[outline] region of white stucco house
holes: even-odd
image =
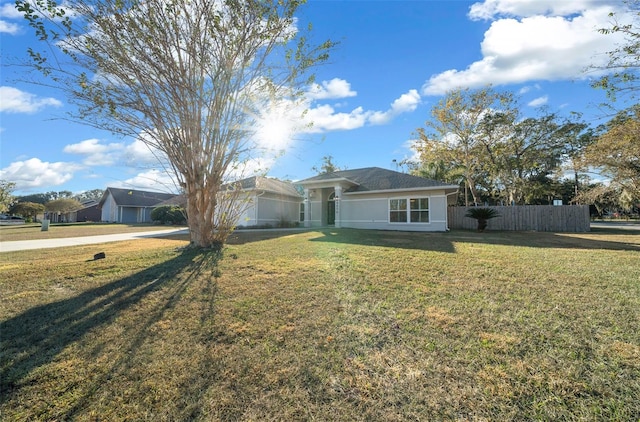
[[[346,170],[316,176],[296,182],[304,189],[304,227],[336,226],[348,228],[416,231],[448,231],[447,206],[456,202],[457,186],[377,167]]]
[[[243,211],[237,222],[238,228],[249,227],[277,227],[298,225],[309,228],[330,226],[347,228],[415,231],[448,231],[447,206],[456,202],[457,186],[377,167],[370,167],[323,174],[293,183],[283,181],[273,178],[258,176],[243,179],[229,186],[240,188],[246,195],[242,201]],[[150,215],[155,206],[184,204],[183,196],[128,189],[107,188],[99,204],[104,222],[134,223],[151,222]]]

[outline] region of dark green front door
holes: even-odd
[[[329,200],[327,206],[328,213],[327,216],[327,224],[330,225],[335,225],[335,201],[331,200]]]

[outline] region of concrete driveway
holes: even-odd
[[[188,228],[175,228],[153,231],[103,235],[52,239],[27,240],[23,241],[0,242],[0,252],[6,252],[39,249],[63,247],[111,242],[135,239],[140,238],[161,237],[170,235],[187,234]]]

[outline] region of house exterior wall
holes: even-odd
[[[76,214],[76,221],[80,222],[87,221],[101,221],[101,211],[97,208],[97,204],[93,206],[89,207],[79,210]]]
[[[252,195],[246,200],[248,201],[245,205],[246,207],[243,213],[236,223],[238,227],[248,227],[257,226],[256,206],[256,202],[255,197],[256,196]]]
[[[259,196],[257,202],[257,217],[259,225],[266,224],[277,226],[283,222],[288,223],[294,223],[299,222],[299,209],[302,199],[298,198],[282,196],[270,193],[266,193]]]
[[[354,194],[344,193],[340,202],[340,226],[345,228],[410,231],[447,231],[447,199],[444,190],[426,190],[422,191],[402,191],[366,194]],[[429,221],[425,223],[396,223],[390,222],[389,200],[394,199],[416,199],[419,198],[429,198]],[[311,213],[311,227],[319,227],[326,225],[327,221],[326,217],[328,197],[333,190],[329,189],[322,189],[323,193],[317,198],[310,199]]]
[[[101,215],[101,222],[118,222],[118,208],[114,199],[112,195],[108,194],[102,206]]]
[[[291,223],[299,223],[299,217],[300,205],[302,202],[302,198],[291,197],[274,194],[275,193],[266,192],[258,195],[252,195],[246,210],[238,221],[238,226],[250,227],[255,226],[279,226],[282,222]]]

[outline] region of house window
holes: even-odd
[[[299,221],[301,222],[305,221],[304,210],[304,203],[300,203],[299,206]]]
[[[407,223],[407,199],[390,199],[390,208],[389,221],[392,223]]]
[[[429,223],[429,198],[416,198],[414,199],[410,199],[410,222],[415,223]]]
[[[429,198],[403,198],[399,199],[389,199],[389,223],[429,223]]]

